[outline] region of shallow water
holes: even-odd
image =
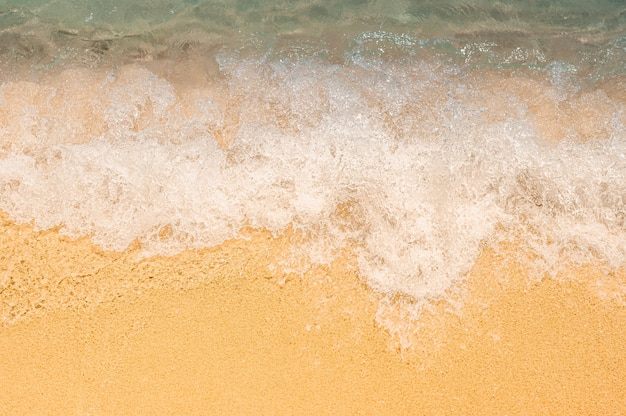
[[[346,248],[356,251],[358,272],[369,285],[386,294],[407,294],[419,301],[442,298],[463,280],[484,246],[515,240],[534,256],[528,268],[537,279],[570,265],[592,262],[611,268],[623,267],[626,257],[626,78],[626,4],[618,1],[597,2],[591,10],[581,2],[318,2],[222,2],[197,1],[177,2],[2,2],[0,9],[0,208],[18,222],[32,222],[40,229],[58,227],[70,236],[89,236],[104,248],[122,251],[138,239],[146,256],[219,245],[249,227],[267,229],[277,236],[294,231],[293,245],[276,265],[286,271],[303,272],[311,265],[328,263]]]

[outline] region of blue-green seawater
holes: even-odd
[[[0,5],[0,55],[5,67],[16,61],[30,61],[41,68],[74,60],[141,59],[148,57],[174,57],[179,59],[190,49],[212,50],[223,45],[267,51],[299,58],[313,55],[341,61],[346,55],[357,54],[368,55],[438,53],[458,62],[483,67],[518,67],[543,68],[555,61],[566,62],[597,77],[624,72],[626,53],[626,3],[622,0],[600,0],[590,4],[584,1],[461,1],[453,0],[433,1],[407,0],[373,1],[364,0],[276,1],[239,0],[229,1],[199,0],[173,1],[102,1],[90,0],[14,1],[1,0]]]

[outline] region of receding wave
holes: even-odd
[[[484,246],[517,237],[534,256],[534,273],[554,273],[564,264],[598,260],[612,267],[622,267],[626,258],[626,131],[623,98],[603,89],[585,89],[574,68],[557,62],[531,73],[504,74],[462,67],[435,59],[384,59],[361,52],[340,65],[321,58],[291,60],[224,50],[215,57],[220,77],[182,89],[143,67],[130,65],[111,70],[69,69],[37,81],[6,82],[0,86],[0,208],[20,222],[34,222],[39,229],[60,226],[62,232],[72,236],[88,235],[104,248],[122,251],[138,239],[146,256],[218,245],[248,227],[268,229],[277,236],[294,230],[300,240],[278,265],[289,271],[302,271],[302,264],[325,264],[348,247],[356,252],[359,272],[370,285],[385,293],[405,293],[419,300],[438,299],[463,279]]]

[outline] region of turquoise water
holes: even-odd
[[[382,55],[395,54],[414,56],[425,51],[437,53],[457,62],[486,67],[521,67],[544,68],[553,61],[566,62],[597,76],[624,72],[626,58],[626,3],[618,0],[595,1],[592,6],[583,1],[398,1],[243,1],[211,1],[205,0],[173,1],[4,1],[0,3],[1,56],[6,69],[16,62],[33,64],[38,68],[70,63],[77,60],[90,63],[106,61],[161,58],[183,59],[192,50],[209,54],[221,46],[275,53],[293,58],[325,56],[332,61],[342,61],[346,54]]]
[[[460,285],[484,246],[515,240],[534,255],[528,269],[535,278],[558,274],[567,265],[594,262],[609,270],[626,265],[626,5],[625,1],[561,2],[358,1],[153,1],[0,1],[0,207],[18,222],[33,222],[38,229],[56,228],[73,237],[88,235],[104,248],[122,251],[139,240],[146,256],[214,246],[239,235],[244,227],[264,228],[277,236],[294,229],[299,237],[275,266],[289,272],[305,272],[310,265],[330,263],[346,247],[356,248],[356,267],[366,283],[386,294],[406,293],[421,302],[444,297]]]

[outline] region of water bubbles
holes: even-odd
[[[107,249],[124,250],[134,241],[140,241],[144,255],[171,254],[187,249],[210,247],[239,236],[244,227],[268,229],[275,236],[294,231],[300,238],[285,253],[280,266],[289,271],[303,271],[307,265],[328,263],[349,246],[356,253],[356,266],[364,280],[382,293],[404,293],[420,300],[443,298],[463,280],[485,244],[519,238],[535,255],[538,275],[554,272],[564,261],[584,261],[595,257],[617,267],[625,260],[626,152],[623,105],[602,93],[576,94],[577,70],[560,61],[527,78],[503,77],[440,62],[389,58],[368,66],[349,61],[340,66],[321,59],[282,60],[268,55],[257,57],[223,52],[216,57],[221,71],[215,89],[203,85],[181,92],[166,80],[136,66],[121,67],[114,72],[69,71],[44,83],[3,84],[0,118],[5,149],[0,165],[0,207],[18,221],[33,221],[40,228],[62,225],[61,231],[74,236],[87,235]],[[372,32],[360,40],[403,48],[422,47],[413,37],[396,38],[385,32]],[[570,129],[585,140],[552,140],[546,125]]]

